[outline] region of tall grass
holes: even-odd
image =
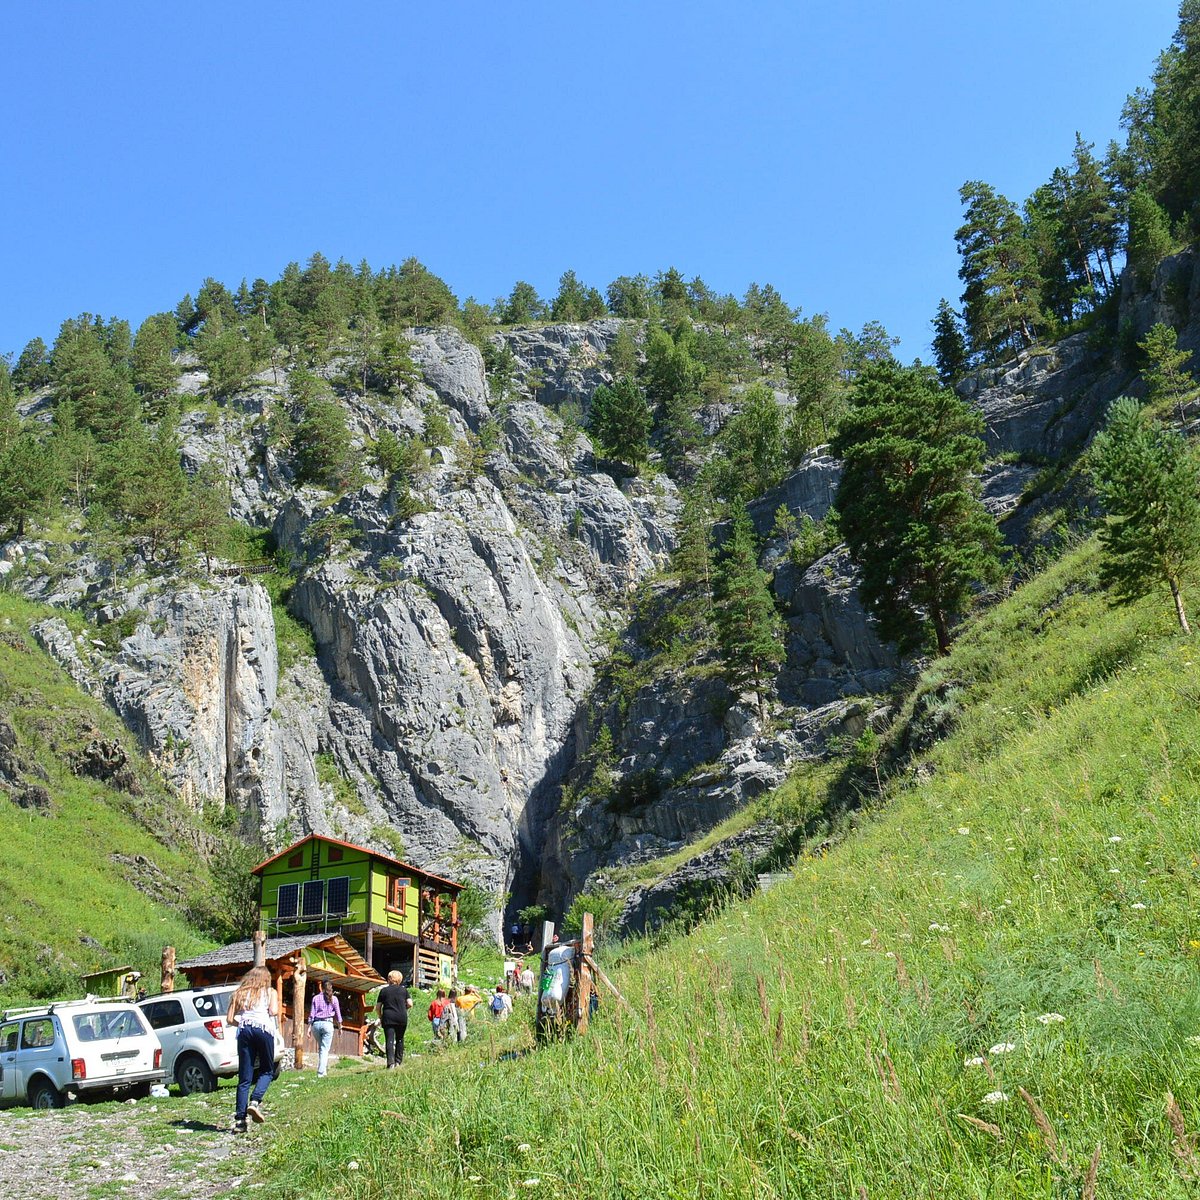
[[[375,1198],[405,1193],[553,1197],[1036,1197],[1193,1195],[1199,1169],[1200,1049],[1187,1039],[1200,1036],[1197,797],[1200,793],[1200,649],[1172,634],[1169,611],[1157,602],[1111,611],[1092,590],[1095,548],[1085,546],[984,617],[921,687],[955,681],[955,733],[934,747],[886,808],[862,816],[854,833],[823,856],[801,858],[795,877],[664,947],[641,946],[610,966],[633,1011],[608,1001],[589,1036],[509,1061],[483,1038],[463,1053],[416,1060],[392,1076],[347,1074],[320,1095],[283,1103],[283,1128],[263,1161],[261,1195]]]

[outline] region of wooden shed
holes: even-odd
[[[265,958],[280,999],[281,1029],[286,1045],[295,1045],[294,989],[291,982],[301,964],[306,974],[305,997],[299,1019],[302,1025],[313,996],[324,980],[332,982],[343,1014],[343,1029],[335,1032],[332,1052],[339,1055],[361,1055],[366,1031],[366,995],[386,982],[342,935],[323,933],[269,938],[265,940]],[[254,942],[247,939],[177,964],[193,987],[235,983],[254,965]]]

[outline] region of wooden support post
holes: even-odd
[[[253,966],[265,966],[266,962],[265,945],[265,936],[262,930],[255,930],[252,936],[253,950]]]
[[[636,1012],[603,971],[598,966],[590,955],[587,960],[588,964],[594,974],[612,994],[631,1014]]]
[[[162,952],[161,961],[161,983],[160,990],[165,993],[174,991],[174,983],[176,971],[176,952],[174,946],[165,946]]]
[[[307,979],[307,968],[302,951],[295,956],[294,963],[292,999],[293,1017],[293,1034],[294,1060],[296,1069],[304,1069],[304,1038],[306,1029],[305,1014],[305,994]]]
[[[577,967],[578,990],[576,1028],[582,1034],[588,1030],[593,983],[590,962],[594,948],[593,917],[592,913],[585,913],[583,917]]]
[[[458,951],[457,940],[458,928],[457,899],[451,899],[451,934],[450,941],[453,955],[456,963]]]

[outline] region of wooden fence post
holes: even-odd
[[[296,1069],[304,1069],[304,1038],[306,1029],[305,1016],[305,994],[307,978],[307,968],[302,951],[296,955],[293,977],[293,991],[292,995],[294,1060]]]
[[[253,966],[265,966],[266,962],[265,947],[265,936],[262,930],[255,930],[252,936],[253,950]]]
[[[162,952],[161,961],[161,981],[160,990],[165,993],[174,991],[176,952],[173,946],[165,946]]]
[[[594,948],[593,917],[592,913],[584,913],[582,920],[580,950],[577,964],[578,992],[576,1026],[578,1032],[583,1033],[587,1031],[590,1017],[590,1007],[593,985],[590,963]]]

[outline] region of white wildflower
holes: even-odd
[[[530,1178],[523,1180],[521,1186],[528,1188],[535,1188],[540,1186],[541,1182],[540,1178]]]
[[[531,1145],[527,1143],[522,1143],[517,1146],[518,1152],[525,1153],[529,1152],[531,1149]]]
[[[352,1160],[347,1163],[347,1169],[351,1171],[355,1171],[359,1170],[359,1164],[356,1160]]]
[[[948,933],[952,931],[951,926],[936,922],[934,922],[929,925],[930,932]]]
[[[969,827],[964,826],[960,826],[957,831],[959,835],[965,836],[969,835],[971,831]]]
[[[990,1047],[988,1053],[994,1055],[1009,1053],[1016,1049],[1016,1044],[1009,1042],[998,1043]]]
[[[985,1064],[985,1058],[981,1056],[975,1056],[964,1059],[964,1068],[982,1068]]]
[[[1108,838],[1108,842],[1112,844],[1116,844],[1122,842],[1122,837],[1119,835],[1113,835]]]
[[[1192,1035],[1185,1039],[1186,1042],[1192,1045],[1200,1046],[1200,1035]]]
[[[862,940],[861,945],[864,947],[870,947],[872,944],[872,939],[870,938]]]
[[[1144,903],[1140,902],[1134,902],[1131,906],[1132,910],[1140,911],[1144,910],[1148,907]]]
[[[1064,1022],[1065,1018],[1062,1014],[1055,1012],[1050,1012],[1037,1016],[1036,1020],[1040,1023],[1047,1026],[1051,1024]]]
[[[982,1098],[982,1102],[989,1105],[994,1105],[1006,1102],[1009,1098],[1007,1094],[1001,1091],[994,1091],[987,1094]]]
[[[1119,874],[1121,869],[1113,867],[1109,869],[1109,873],[1114,874]]]

